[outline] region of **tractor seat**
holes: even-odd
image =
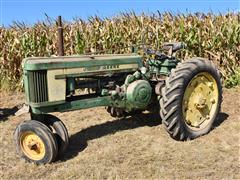
[[[178,50],[182,49],[186,47],[185,43],[181,42],[165,42],[167,43],[163,43],[162,47],[164,50],[168,50],[172,49],[172,52],[176,52]]]

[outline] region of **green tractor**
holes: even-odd
[[[55,160],[66,151],[69,141],[68,131],[62,121],[56,117],[47,113],[69,111],[90,108],[100,106],[105,106],[108,112],[114,117],[122,117],[132,115],[137,112],[147,110],[152,111],[156,106],[159,111],[163,125],[172,138],[182,141],[194,139],[207,133],[211,130],[214,122],[217,121],[222,99],[222,89],[220,77],[220,73],[211,61],[201,58],[193,58],[182,62],[174,56],[175,52],[184,47],[183,43],[165,43],[161,48],[170,52],[166,53],[150,50],[145,51],[146,56],[141,56],[135,53],[127,54],[86,55],[74,56],[46,57],[26,58],[23,62],[23,76],[26,100],[28,111],[31,116],[31,120],[25,121],[18,125],[14,133],[14,138],[17,151],[21,157],[28,161],[40,164],[50,163]]]

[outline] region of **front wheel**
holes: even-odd
[[[179,140],[184,140],[193,139],[197,137],[201,136],[209,132],[214,122],[217,121],[220,110],[222,98],[222,89],[220,77],[220,73],[211,61],[199,58],[195,58],[187,61],[183,63],[178,64],[176,68],[171,71],[170,76],[166,80],[166,84],[164,88],[162,88],[162,97],[160,100],[160,114],[165,128],[172,138]]]
[[[69,137],[67,129],[63,122],[60,119],[53,115],[49,114],[44,114],[44,116],[43,123],[48,127],[49,127],[52,132],[55,136],[58,144],[58,156],[59,156],[63,155],[67,148],[69,143]]]
[[[34,120],[29,120],[19,124],[15,130],[14,135],[14,139],[17,151],[20,156],[26,160],[38,164],[44,164],[49,163],[55,160],[56,157],[58,152],[58,147],[57,142],[53,134],[49,129],[49,128],[42,123]]]

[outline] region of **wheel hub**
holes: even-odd
[[[42,159],[45,155],[45,146],[43,142],[40,137],[38,137],[35,133],[31,132],[26,132],[21,136],[20,141],[21,148],[25,155],[29,157],[30,159],[34,160],[38,160]]]
[[[218,89],[217,84],[215,80],[209,73],[205,72],[196,75],[190,82],[186,88],[183,99],[183,106],[182,104],[183,116],[185,121],[189,127],[194,129],[196,128],[200,129],[205,127],[208,123],[213,118],[217,108],[218,94]]]
[[[204,98],[202,94],[200,95],[199,96],[196,101],[195,103],[195,107],[200,110],[206,107],[207,106],[206,99],[207,98]]]

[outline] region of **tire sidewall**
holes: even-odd
[[[67,129],[63,122],[58,118],[57,117],[50,114],[45,114],[44,117],[44,124],[52,131],[51,127],[52,129],[53,127],[56,132],[52,134],[54,134],[56,139],[58,143],[58,148],[59,154],[63,154],[66,150],[68,146],[69,142],[69,138]]]

